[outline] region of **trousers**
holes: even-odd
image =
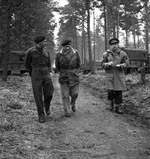
[[[70,113],[71,111],[70,105],[71,106],[75,106],[75,103],[78,96],[79,90],[79,84],[77,84],[74,86],[70,86],[69,83],[60,83],[61,93],[62,98],[63,108],[66,113]]]
[[[44,106],[46,110],[49,110],[50,106],[50,103],[52,99],[54,90],[53,84],[50,78],[45,78],[39,79],[37,80],[33,78],[32,80],[32,84],[33,92],[34,97],[37,108],[38,115],[39,117],[43,115],[44,115]]]
[[[122,91],[117,91],[109,90],[108,93],[108,100],[116,102],[114,103],[117,104],[121,104],[122,102],[122,97],[123,99],[122,95]]]

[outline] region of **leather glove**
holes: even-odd
[[[114,67],[114,63],[112,62],[108,62],[108,66],[113,67]]]
[[[115,66],[117,68],[121,70],[123,70],[125,68],[124,64],[119,64]]]
[[[111,68],[109,67],[114,67],[114,63],[112,62],[108,62],[103,65],[105,68],[106,69]]]

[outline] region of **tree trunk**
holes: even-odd
[[[133,35],[134,43],[134,48],[136,48],[136,38],[135,31],[133,31]],[[134,27],[134,29],[135,29],[135,28]]]
[[[136,30],[135,25],[135,17],[134,13],[132,14],[131,15],[131,19],[133,28],[132,32],[134,45],[134,48],[136,48],[136,41],[135,28]]]
[[[6,12],[6,18],[7,28],[6,32],[7,30],[6,39],[6,49],[4,53],[3,66],[3,74],[2,81],[7,81],[8,71],[9,60],[10,50],[10,28],[11,18],[10,7],[11,9],[10,1],[8,1],[8,6]]]
[[[117,9],[118,9],[117,14],[117,38],[119,38],[119,27],[120,21],[119,12],[120,4],[120,0],[118,0],[118,4]]]
[[[107,42],[107,24],[106,11],[106,5],[105,0],[103,0],[104,10],[104,22],[105,36],[105,50],[107,50],[107,45],[108,47]]]
[[[111,33],[110,27],[112,23],[112,19],[110,18],[112,18],[111,14],[112,14],[110,9],[112,6],[110,4],[108,0],[106,0],[106,4],[105,2],[106,6],[106,25],[107,35],[106,33],[107,39],[107,46],[109,46],[109,40],[111,37],[112,36]],[[108,48],[107,47],[107,49],[108,49]]]
[[[81,51],[82,49],[81,54],[81,60],[83,65],[84,61],[84,16],[81,18],[83,18],[82,25],[82,40]]]
[[[112,8],[112,17],[113,31],[113,37],[116,37],[116,29],[115,20],[116,16],[115,18],[115,14]],[[115,5],[115,4],[114,0],[112,1],[113,9]]]
[[[126,40],[125,38],[126,43],[126,47],[128,47],[129,43],[128,45],[128,30],[126,28],[125,32],[126,30]]]
[[[93,48],[94,46],[93,50],[94,54],[93,65],[93,69],[95,69],[95,65],[96,55],[96,45],[95,44],[96,40],[96,36],[95,33],[96,35],[95,30],[96,32],[95,25],[95,10],[93,10],[93,29],[94,39],[94,43]]]
[[[76,42],[75,37],[76,39],[75,32],[75,25],[74,14],[73,17],[72,21],[73,29],[72,27],[73,31],[73,46],[76,50],[76,43],[75,40]]]
[[[137,35],[138,43],[138,49],[140,46],[140,42],[139,35]]]
[[[78,38],[77,40],[78,37],[77,36],[76,23],[76,19],[74,17],[74,28],[75,40],[75,47],[78,51],[78,43],[77,45]]]
[[[86,33],[84,31],[84,64],[86,64],[87,58],[86,60],[87,56],[87,47],[86,42],[87,44],[86,39]]]
[[[90,0],[87,0],[87,5],[86,3],[87,7],[86,5],[87,9],[87,26],[88,40],[88,45],[89,59],[90,70],[92,74],[94,73],[93,66],[92,58],[91,45],[91,40],[90,27]]]
[[[148,26],[149,20],[148,22],[149,17],[148,10],[149,9],[148,6],[148,0],[146,0],[145,4],[146,18],[145,32],[146,32],[145,38],[146,42],[145,40],[146,44],[146,48],[149,53],[149,35]]]
[[[125,42],[127,48],[128,46],[128,28],[125,29],[126,36],[125,37]],[[125,11],[125,18],[126,16],[126,9]]]

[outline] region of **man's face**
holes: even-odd
[[[70,45],[66,45],[62,48],[65,50],[69,50],[70,49]]]
[[[38,45],[40,48],[44,48],[47,44],[46,38],[45,40],[38,43]]]
[[[110,45],[110,49],[113,51],[116,51],[118,49],[119,45],[118,43],[115,43]]]

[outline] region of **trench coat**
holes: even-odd
[[[122,91],[126,90],[125,75],[125,71],[124,73],[125,68],[129,65],[129,59],[126,53],[120,49],[118,49],[115,53],[110,50],[107,50],[107,51],[103,53],[102,65],[102,69],[103,67],[105,71],[105,76],[106,88],[107,90]],[[113,67],[108,64],[111,62],[115,63]],[[119,63],[120,67],[116,67]]]
[[[67,83],[71,86],[76,86],[74,85],[79,84],[79,75],[78,70],[80,66],[80,58],[76,49],[75,51],[73,48],[73,54],[70,60],[68,60],[66,56],[61,52],[62,50],[58,53],[57,54],[55,59],[55,63],[57,71],[60,72],[59,77],[59,82],[62,84]]]

